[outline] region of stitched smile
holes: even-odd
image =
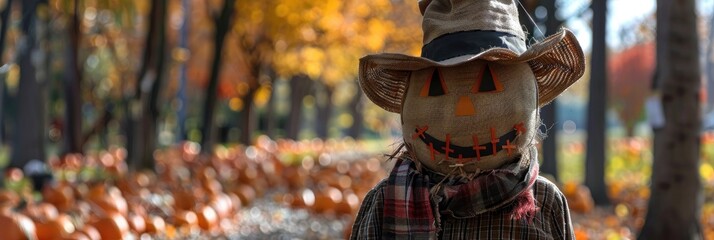
[[[495,136],[493,127],[491,130],[491,138],[484,144],[479,144],[478,138],[474,135],[474,145],[466,147],[455,145],[450,143],[450,135],[447,133],[446,142],[442,141],[432,136],[425,132],[427,130],[416,128],[415,130],[416,134],[413,136],[420,138],[430,149],[432,153],[432,160],[434,160],[434,151],[448,156],[447,158],[461,159],[468,158],[476,158],[480,161],[480,157],[490,156],[506,148],[509,154],[515,149],[514,141],[517,135],[523,131],[522,126],[516,125],[513,130],[497,138]]]

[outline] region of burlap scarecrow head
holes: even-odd
[[[522,150],[534,144],[538,120],[538,109],[551,101],[583,75],[584,67],[584,57],[580,46],[573,34],[566,29],[526,48],[524,33],[518,21],[517,4],[514,0],[420,0],[419,4],[423,17],[424,44],[421,57],[389,53],[369,55],[360,59],[359,82],[366,95],[377,105],[386,110],[401,114],[404,140],[411,154],[421,163],[432,170],[443,173],[451,173],[455,167],[469,172],[496,168],[522,154]]]

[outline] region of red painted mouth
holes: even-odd
[[[446,141],[442,141],[426,133],[427,127],[415,129],[414,138],[420,138],[430,149],[432,153],[432,160],[435,160],[435,152],[437,152],[448,156],[447,158],[461,159],[468,158],[477,158],[478,161],[482,157],[493,155],[504,149],[508,150],[509,155],[516,147],[513,143],[518,135],[524,132],[523,124],[518,124],[509,132],[501,136],[496,138],[495,134],[495,130],[491,127],[491,139],[486,144],[479,144],[479,141],[475,134],[473,137],[474,145],[465,147],[456,145],[450,143],[450,135],[446,134]]]

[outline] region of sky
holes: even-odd
[[[607,43],[609,47],[617,49],[622,47],[623,44],[620,39],[619,32],[624,27],[630,26],[634,23],[641,21],[654,13],[656,9],[656,0],[608,0],[608,6]],[[560,9],[558,13],[560,17],[569,19],[565,24],[567,28],[571,29],[577,36],[585,52],[589,52],[591,43],[591,31],[589,24],[592,15],[588,9],[579,17],[570,17],[581,11],[589,6],[590,0],[560,0],[557,2]],[[714,0],[697,0],[698,13],[701,15],[709,15],[714,9]]]

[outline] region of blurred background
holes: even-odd
[[[398,115],[381,110],[363,95],[355,78],[360,56],[389,51],[419,56],[422,44],[421,17],[415,0],[273,0],[253,1],[215,0],[0,0],[0,164],[3,182],[0,196],[1,220],[13,224],[7,240],[25,237],[77,239],[276,238],[333,239],[347,237],[363,196],[390,170],[384,154],[391,153],[402,135]],[[520,0],[520,21],[529,34],[528,43],[537,42],[565,27],[575,32],[585,52],[587,68],[584,77],[540,113],[549,136],[541,145],[541,173],[556,182],[568,198],[577,239],[622,239],[695,236],[714,239],[714,45],[714,0],[628,0]]]

